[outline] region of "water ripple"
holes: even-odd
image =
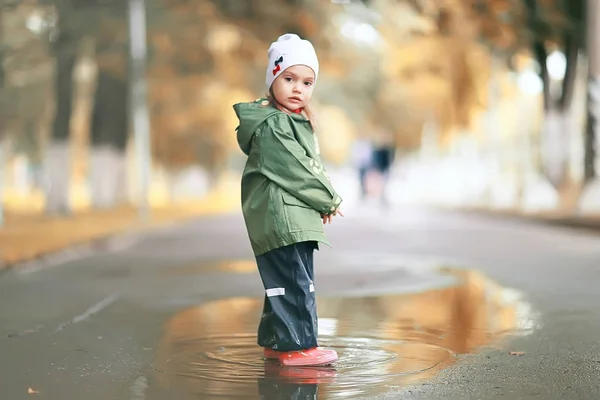
[[[500,345],[505,336],[524,332],[523,328],[532,326],[531,322],[524,323],[524,302],[513,290],[509,297],[502,294],[503,288],[486,280],[480,275],[462,275],[461,285],[415,294],[360,298],[319,298],[319,345],[337,350],[340,358],[330,367],[293,368],[280,366],[277,362],[262,359],[262,349],[256,345],[256,327],[262,308],[262,299],[235,298],[216,301],[182,311],[169,321],[153,362],[153,379],[149,390],[164,390],[204,398],[304,398],[318,393],[320,398],[362,398],[388,392],[432,377],[441,369],[455,363],[457,355],[477,351],[484,346]]]

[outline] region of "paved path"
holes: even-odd
[[[361,206],[355,203],[346,209],[347,216],[328,228],[334,248],[323,247],[317,256],[317,286],[323,343],[338,348],[341,363],[309,380],[260,360],[253,335],[261,304],[262,291],[239,215],[208,218],[160,230],[145,237],[123,239],[109,251],[47,266],[16,269],[0,273],[0,392],[5,399],[43,398],[48,399],[155,399],[261,398],[298,398],[319,391],[319,398],[356,398],[531,399],[600,399],[600,237],[580,231],[454,213],[405,208],[385,211],[373,205]]]

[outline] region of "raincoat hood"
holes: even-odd
[[[237,132],[237,140],[240,148],[247,156],[249,154],[253,137],[259,126],[267,119],[280,111],[270,105],[267,99],[260,99],[254,102],[242,103],[236,103],[233,107],[239,120],[239,126],[236,128]]]

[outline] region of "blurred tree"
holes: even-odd
[[[471,123],[473,111],[483,106],[481,90],[487,85],[484,45],[498,59],[509,65],[513,54],[528,48],[534,49],[542,67],[539,72],[547,84],[548,78],[544,60],[553,48],[565,49],[568,62],[561,97],[551,102],[549,86],[545,85],[548,109],[567,109],[572,95],[572,78],[581,39],[578,27],[582,0],[466,0],[370,0],[344,5],[320,0],[214,0],[201,2],[190,0],[147,0],[149,56],[149,100],[151,108],[152,148],[156,163],[173,171],[196,165],[217,172],[224,167],[235,144],[231,104],[264,95],[264,65],[269,44],[284,32],[294,32],[313,41],[319,53],[321,72],[315,98],[328,113],[349,126],[346,119],[358,127],[359,136],[383,129],[403,148],[419,147],[421,126],[431,111],[438,116],[443,130],[451,132],[453,127],[466,127]],[[49,211],[65,211],[67,206],[68,141],[75,109],[74,88],[79,84],[72,79],[83,56],[82,38],[93,38],[92,56],[97,66],[89,127],[92,153],[90,168],[92,187],[97,206],[110,206],[119,200],[120,185],[115,179],[123,174],[106,167],[108,163],[119,164],[123,159],[128,137],[126,0],[38,0],[38,4],[51,4],[56,23],[39,42],[45,44],[50,41],[55,64],[55,111],[48,160],[54,160],[50,195]],[[22,64],[32,69],[45,53],[37,49],[38,58],[23,58]],[[23,36],[14,34],[10,38],[12,50]]]
[[[4,138],[3,142],[10,145],[4,148],[8,151],[4,160],[10,161],[15,153],[25,154],[26,158],[20,158],[26,162],[21,165],[28,174],[18,176],[17,185],[25,190],[31,182],[35,185],[40,183],[37,179],[42,150],[41,141],[41,134],[47,123],[46,118],[49,109],[47,95],[50,89],[48,79],[51,72],[51,64],[48,55],[47,41],[49,30],[44,20],[48,9],[35,3],[16,1],[4,2],[0,12],[3,37],[0,44],[2,78],[3,86],[0,96],[0,135]],[[30,176],[34,177],[34,183],[29,180]]]
[[[234,129],[236,125],[231,108],[234,102],[252,100],[265,94],[263,75],[267,49],[271,42],[284,32],[294,32],[312,40],[319,49],[331,45],[325,28],[330,21],[331,6],[328,2],[276,0],[228,1],[192,2],[184,0],[161,0],[151,2],[150,13],[156,22],[149,31],[149,40],[154,56],[149,68],[150,94],[152,109],[153,151],[157,161],[173,170],[182,169],[194,163],[216,173],[224,167],[235,144]],[[318,98],[322,100],[330,93],[325,89],[329,67],[324,51],[323,56]],[[345,98],[339,90],[336,97]]]
[[[54,79],[54,112],[51,137],[51,142],[46,152],[45,172],[50,182],[46,194],[46,212],[50,214],[70,214],[69,189],[69,182],[71,177],[69,140],[71,131],[71,120],[73,108],[73,100],[74,84],[73,77],[77,56],[79,41],[83,33],[77,29],[77,17],[69,0],[53,0],[56,23],[56,34],[52,37],[51,48],[55,60]]]
[[[5,56],[4,56],[6,49],[5,50],[4,27],[4,7],[3,3],[0,7],[0,143],[2,143],[4,137],[5,131],[4,127],[6,119],[6,115],[5,110],[6,106],[5,87],[5,69],[4,64]],[[4,162],[4,158],[0,156],[0,162]],[[0,164],[0,170],[2,170],[2,166]],[[2,151],[0,148],[0,152]]]
[[[46,171],[52,184],[47,195],[47,213],[64,213],[69,211],[68,197],[70,172],[69,141],[72,131],[79,137],[85,134],[80,129],[90,132],[91,151],[88,172],[90,177],[92,200],[96,207],[111,207],[123,198],[123,183],[125,152],[128,134],[127,79],[127,55],[126,2],[115,0],[104,1],[100,0],[87,1],[77,0],[45,0],[55,7],[56,31],[52,38],[52,48],[55,61],[55,109],[51,143],[47,153]],[[83,38],[91,38],[93,44],[92,57],[95,56],[97,68],[95,91],[93,96],[91,116],[87,118],[90,128],[73,127],[75,86],[86,85],[91,77],[86,72],[76,80],[74,73],[78,65],[86,66],[85,62],[90,52]]]
[[[599,122],[600,120],[600,4],[596,1],[588,0],[586,3],[586,41],[585,45],[588,58],[587,85],[587,105],[586,109],[587,113],[585,138],[584,175],[588,189],[592,195],[591,199],[594,203],[598,202],[595,196],[598,176],[598,159],[600,155],[598,144],[599,140],[600,128]]]
[[[569,121],[579,54],[583,48],[585,37],[584,11],[585,5],[584,0],[554,1],[547,0],[541,1],[525,0],[528,13],[527,25],[532,32],[531,41],[535,57],[540,67],[540,77],[543,83],[543,94],[545,114],[545,121],[542,133],[542,148],[543,152],[542,165],[543,172],[549,180],[555,187],[559,188],[568,183],[567,179],[568,161],[568,138],[571,133]],[[553,84],[549,70],[549,46],[563,53],[566,59],[566,65],[563,76],[560,82],[560,93],[558,97],[552,96],[551,88]]]
[[[479,67],[470,65],[475,53],[473,45],[482,44],[488,49],[490,57],[511,68],[514,55],[518,53],[529,52],[539,65],[539,74],[543,84],[544,107],[546,116],[542,134],[543,148],[554,149],[544,159],[543,171],[557,188],[563,183],[566,175],[567,150],[566,139],[570,129],[566,126],[571,106],[579,54],[583,46],[585,0],[409,0],[409,4],[422,16],[434,22],[436,34],[442,44],[449,73],[446,77],[451,84],[451,101],[444,105],[449,119],[442,118],[442,127],[467,125],[475,108],[484,103],[479,99],[478,86],[487,85],[486,80],[477,79]],[[559,83],[559,97],[553,97],[551,89],[558,83],[551,81],[547,66],[549,54],[556,49],[565,54],[566,66],[564,77]]]
[[[126,150],[128,139],[129,123],[128,86],[129,82],[128,63],[128,42],[127,19],[128,1],[119,1],[113,0],[99,3],[93,8],[96,12],[96,28],[88,34],[94,38],[94,50],[97,69],[90,130],[91,147],[90,162],[90,180],[93,205],[98,208],[110,208],[125,200],[125,184]],[[91,9],[88,4],[85,10]]]
[[[585,0],[478,0],[473,3],[472,14],[475,19],[482,41],[491,49],[493,56],[499,58],[510,66],[513,55],[523,50],[527,50],[537,62],[539,75],[543,85],[543,94],[545,117],[540,143],[544,154],[542,171],[554,186],[559,187],[566,183],[567,161],[567,139],[571,130],[568,124],[578,64],[578,56],[584,45],[584,19]],[[564,54],[566,61],[564,76],[558,83],[552,80],[548,70],[549,56],[554,50]],[[552,88],[559,85],[558,96],[553,96]]]
[[[383,36],[385,43],[381,56],[380,83],[374,113],[389,131],[394,132],[397,145],[404,149],[417,149],[421,144],[420,133],[426,120],[434,115],[441,128],[440,140],[447,141],[447,135],[457,127],[465,127],[470,124],[472,111],[480,103],[478,91],[481,69],[474,55],[481,51],[476,42],[476,29],[468,17],[468,8],[462,1],[444,0],[436,1],[388,2],[382,0],[373,2],[372,7],[382,16],[378,27]]]
[[[0,173],[4,175],[4,170],[6,163],[6,156],[4,153],[4,139],[5,131],[4,127],[5,123],[5,105],[6,101],[5,92],[4,54],[5,50],[4,37],[4,8],[2,3],[0,3]],[[5,189],[4,177],[0,175],[0,227],[4,226],[4,205],[2,200]]]
[[[55,80],[55,104],[56,108],[52,132],[52,138],[54,141],[62,144],[67,142],[70,134],[70,122],[73,104],[73,99],[74,83],[72,78],[76,61],[77,51],[77,47],[80,37],[80,33],[73,30],[66,21],[77,18],[73,14],[71,9],[66,3],[59,0],[56,5],[57,17],[57,34],[52,44],[52,48],[56,63]]]
[[[41,82],[45,79],[48,71],[47,54],[45,46],[38,38],[44,28],[36,24],[36,18],[43,10],[37,12],[36,8],[29,6],[24,6],[15,1],[5,5],[2,9],[2,28],[4,36],[0,46],[0,50],[2,61],[2,79],[5,91],[4,97],[11,100],[6,101],[3,108],[4,124],[5,128],[13,133],[11,138],[18,150],[27,152],[31,156],[37,144],[35,134],[30,130],[22,129],[22,125],[30,125],[41,120],[40,99]],[[20,125],[18,129],[16,125]]]

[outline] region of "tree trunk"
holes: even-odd
[[[543,99],[544,109],[548,110],[551,106],[550,79],[548,71],[546,62],[548,55],[544,45],[542,42],[534,42],[534,51],[535,57],[540,67],[539,77],[542,81],[543,85]]]
[[[4,35],[3,10],[0,6],[0,227],[2,227],[4,222],[4,206],[3,202],[4,182],[3,183],[5,163],[6,163],[4,152],[4,120],[5,122],[4,107],[5,96],[4,89],[5,82],[4,75]]]
[[[600,43],[599,37],[600,33],[600,5],[595,1],[588,0],[587,5],[588,9],[587,11],[588,19],[587,24],[588,28],[586,45],[589,63],[588,74],[588,97],[587,118],[585,140],[585,156],[584,160],[585,166],[585,175],[586,181],[592,181],[597,175],[597,170],[600,164],[598,154],[597,135],[600,125],[600,50],[598,47]]]
[[[99,70],[97,80],[91,130],[91,187],[94,206],[100,208],[106,208],[115,206],[125,198],[125,166],[128,125],[128,87],[127,82],[124,78],[113,75],[103,70]]]
[[[562,86],[561,97],[559,103],[559,107],[564,110],[568,109],[571,107],[577,74],[579,56],[579,51],[581,47],[581,42],[574,34],[569,34],[565,36],[564,44],[565,42],[565,47],[564,51],[567,62],[566,66],[565,75]]]
[[[600,129],[600,50],[598,47],[600,44],[600,4],[596,1],[589,0],[587,3],[587,34],[586,46],[589,63],[588,76],[587,119],[584,146],[584,175],[586,179],[585,186],[580,197],[579,204],[579,211],[582,213],[592,213],[596,214],[600,212],[600,182],[597,177],[600,166],[600,155],[598,151],[598,132]]]
[[[588,98],[587,117],[585,137],[585,154],[584,158],[585,168],[584,167],[586,181],[591,181],[596,177],[597,173],[596,163],[597,155],[597,135],[600,119],[600,76],[590,76],[588,80]]]
[[[555,188],[559,188],[565,180],[568,163],[568,137],[569,133],[567,128],[568,112],[557,107],[547,108],[544,118],[541,141],[542,145],[542,171],[548,180]]]
[[[1,6],[0,9],[0,140],[2,139],[4,132],[4,119],[5,121],[4,112],[4,89],[5,83],[4,60],[4,34],[3,11]]]
[[[70,124],[72,108],[74,83],[73,78],[73,72],[76,58],[73,43],[65,33],[61,33],[61,37],[56,44],[55,55],[55,112],[52,133],[52,141],[46,154],[45,167],[48,179],[46,190],[46,212],[52,214],[68,214],[70,210],[69,203],[69,180],[70,176],[69,147]]]
[[[547,53],[542,43],[535,43],[535,54],[541,68],[540,77],[543,82],[543,94],[545,115],[543,124],[541,141],[542,147],[542,170],[545,176],[555,188],[561,187],[568,179],[569,152],[569,135],[575,134],[571,130],[572,112],[571,108],[578,64],[578,52],[580,48],[580,42],[575,34],[566,34],[564,40],[564,51],[566,59],[566,68],[560,91],[560,98],[556,99],[552,97],[551,88],[552,83],[546,65]]]
[[[599,64],[592,68],[592,58],[597,50],[590,50],[590,64],[588,84],[587,112],[587,116],[584,145],[584,175],[585,181],[583,189],[579,199],[578,207],[580,212],[584,214],[592,214],[597,215],[600,211],[600,180],[598,180],[598,170],[600,167],[600,155],[598,145],[598,133],[600,129],[600,71],[598,70]]]
[[[577,68],[578,52],[581,46],[580,31],[569,28],[564,34],[563,41],[563,48],[567,61],[566,69],[562,84],[560,99],[553,98],[551,89],[552,81],[546,64],[548,55],[543,39],[536,39],[533,45],[533,52],[540,67],[540,77],[543,83],[543,99],[545,114],[540,141],[542,159],[541,172],[555,188],[559,188],[568,181],[568,155],[569,135],[573,134],[571,130],[571,108],[575,78],[577,74]],[[528,25],[535,30],[538,25],[539,4],[534,0],[526,0],[525,4],[528,10]],[[581,18],[581,7],[574,0],[570,0],[568,13],[570,18]]]

